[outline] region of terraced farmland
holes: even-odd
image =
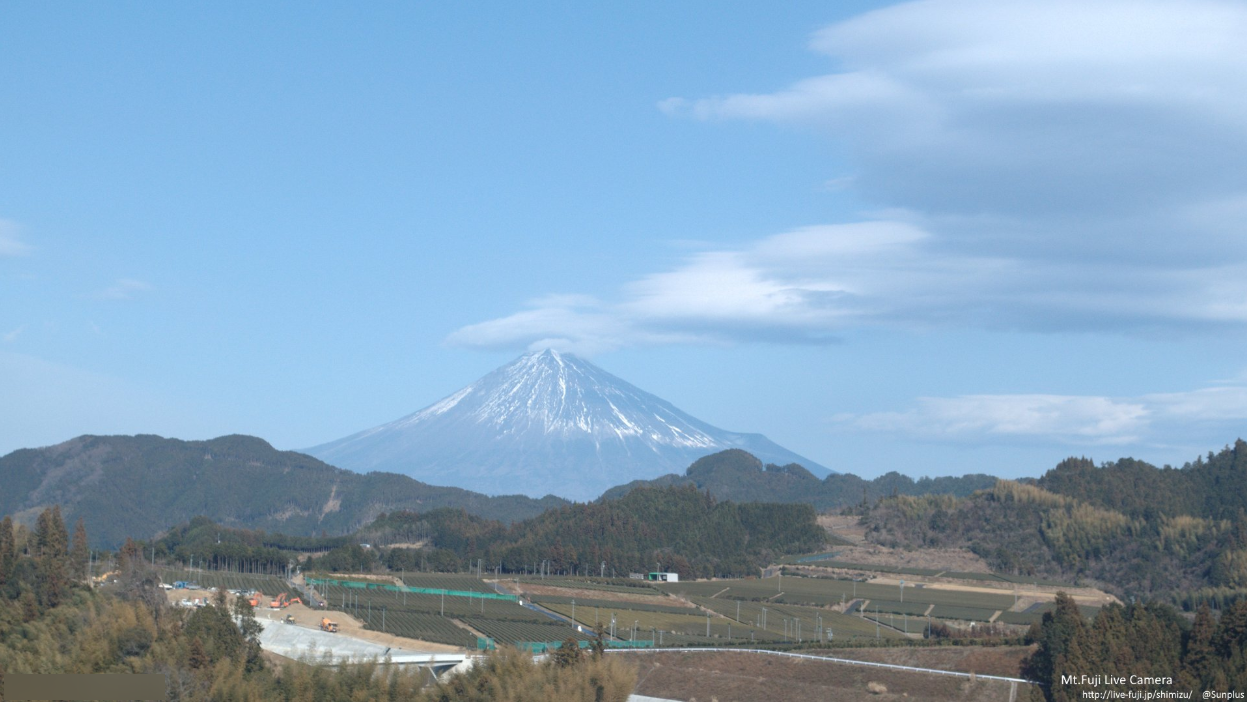
[[[446,596],[403,593],[381,590],[362,590],[326,585],[321,590],[331,607],[339,608],[354,607],[351,603],[358,602],[358,606],[367,608],[370,602],[373,609],[387,608],[391,611],[400,610],[426,613],[451,617],[474,617],[513,621],[525,621],[548,622],[550,618],[524,607],[513,601],[455,596]]]
[[[579,632],[569,625],[543,624],[524,622],[500,621],[489,619],[465,619],[465,623],[500,644],[514,644],[518,642],[560,642],[570,637],[580,640],[590,640],[592,635]]]
[[[925,615],[932,606],[928,603],[906,601],[906,602],[882,600],[871,600],[862,606],[866,614],[875,612],[919,616]]]
[[[404,574],[401,579],[404,584],[411,587],[482,592],[495,592],[493,586],[478,578],[469,575],[459,574],[422,573]]]
[[[986,622],[991,621],[997,610],[940,605],[932,609],[930,616],[941,619],[952,620]]]
[[[773,601],[783,603],[819,606],[838,604],[854,599],[878,600],[884,602],[898,601],[902,598],[899,586],[823,578],[785,576],[781,578],[678,583],[661,586],[665,591],[688,596],[713,596],[730,599]],[[1006,610],[1014,604],[1014,597],[1007,593],[995,594],[917,586],[905,586],[903,599],[905,603],[918,603],[999,610]]]
[[[876,638],[876,628],[873,623],[867,623],[858,616],[848,615],[821,608],[710,598],[693,598],[696,604],[743,623],[760,626],[765,620],[767,637],[782,639],[786,629],[790,638],[795,638],[796,626],[790,623],[786,625],[784,620],[800,620],[800,631],[802,640],[819,639],[819,626],[826,628],[832,641],[859,638]],[[879,633],[880,638],[901,638],[900,634],[882,629]]]
[[[476,637],[470,632],[458,626],[450,619],[431,614],[407,611],[388,611],[385,623],[386,632],[409,638],[471,648],[476,646]]]
[[[600,590],[604,592],[614,592],[624,594],[662,596],[663,593],[645,581],[625,578],[592,579],[586,578],[555,577],[539,578],[528,576],[513,579],[520,583],[586,590]]]
[[[673,604],[664,604],[603,599],[575,598],[563,596],[543,595],[535,595],[532,601],[543,606],[575,603],[579,606],[625,609],[676,614],[697,614],[696,609],[686,606],[680,606],[679,601],[672,598],[663,598],[659,601],[668,601]]]
[[[773,640],[774,636],[756,627],[730,621],[723,617],[700,614],[681,614],[628,609],[622,607],[606,608],[583,607],[577,604],[575,611],[576,621],[591,629],[599,622],[609,631],[612,614],[616,620],[615,634],[617,638],[629,639],[635,624],[637,638],[647,640],[652,639],[651,630],[693,636],[709,637],[723,643],[725,639],[747,640],[751,638],[758,640]],[[571,618],[572,608],[571,604],[547,605],[550,610]]]
[[[193,582],[204,588],[215,587],[230,590],[256,590],[270,596],[274,596],[282,592],[291,592],[290,586],[279,576],[271,575],[244,574],[224,571],[167,569],[159,569],[158,573],[163,583],[170,584],[180,581]]]

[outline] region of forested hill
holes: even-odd
[[[374,544],[419,540],[430,551],[422,555],[414,549],[393,548],[384,557],[390,569],[413,568],[422,562],[422,556],[435,556],[439,568],[450,570],[481,560],[487,566],[501,566],[504,572],[534,571],[543,560],[548,560],[550,571],[598,575],[603,561],[619,575],[661,568],[696,577],[757,575],[759,569],[783,555],[814,551],[826,547],[827,534],[817,523],[814,508],[804,504],[737,503],[718,500],[690,486],[635,490],[618,500],[568,505],[511,525],[472,516],[460,510],[439,510],[423,513],[391,513],[361,532]],[[308,571],[317,568],[354,571],[369,563],[351,562],[356,557],[375,559],[377,550],[348,546],[304,566]]]
[[[899,496],[856,511],[863,514],[870,540],[889,546],[968,548],[985,557],[996,571],[1061,579],[1089,579],[1122,596],[1167,600],[1191,608],[1205,602],[1218,607],[1247,597],[1247,514],[1241,506],[1247,481],[1247,444],[1241,442],[1179,469],[1159,468],[1128,459],[1097,467],[1082,458],[1065,461],[1033,485],[1001,480],[993,488],[962,499],[940,496]]]
[[[491,497],[461,489],[431,486],[404,476],[387,473],[360,474],[340,469],[300,453],[278,451],[261,439],[236,435],[204,441],[184,441],[141,434],[137,436],[83,436],[52,447],[16,451],[0,459],[0,512],[29,522],[41,509],[58,503],[71,523],[82,516],[87,524],[93,546],[114,547],[129,537],[149,538],[164,529],[202,515],[229,526],[265,529],[294,535],[345,534],[373,520],[379,513],[400,509],[425,510],[452,506],[507,522],[531,517],[568,502],[552,495],[538,500],[523,496]]]
[[[1209,452],[1206,459],[1201,457],[1179,468],[1165,467],[1159,468],[1144,462],[1126,458],[1097,466],[1087,458],[1067,459],[1039,479],[1038,484],[1049,491],[1069,496],[1134,517],[1144,517],[1148,515],[1187,516],[1212,519],[1234,519],[1247,511],[1247,443],[1240,439],[1218,453]]]
[[[811,504],[819,511],[859,504],[864,500],[873,502],[885,496],[937,494],[967,496],[978,490],[991,488],[997,480],[993,476],[974,474],[958,477],[922,478],[917,481],[894,471],[869,481],[850,474],[833,474],[821,480],[796,463],[782,466],[764,463],[741,449],[731,449],[698,459],[681,475],[671,474],[647,481],[635,481],[612,489],[603,494],[603,500],[616,499],[639,487],[692,486],[709,493],[718,499],[742,502],[752,501]]]

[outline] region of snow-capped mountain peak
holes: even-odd
[[[404,473],[433,484],[452,485],[494,494],[522,493],[532,495],[555,494],[576,499],[588,499],[617,484],[684,470],[695,458],[728,448],[746,448],[768,462],[799,463],[816,472],[827,470],[772,443],[761,436],[727,432],[695,419],[668,403],[575,356],[548,349],[524,355],[442,400],[396,421],[307,450],[322,460],[355,470],[384,470]]]

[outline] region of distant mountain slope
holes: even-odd
[[[670,404],[573,355],[548,350],[523,356],[444,399],[402,419],[306,450],[310,454],[351,470],[390,470],[436,484],[448,484],[488,493],[554,494],[583,501],[596,498],[605,490],[628,480],[653,478],[684,468],[702,456],[729,448],[742,448],[770,462],[798,463],[823,476],[831,471],[774,443],[762,435],[728,432],[696,419]]]
[[[745,450],[731,449],[701,458],[691,465],[683,475],[671,474],[647,481],[636,481],[610,489],[601,496],[605,500],[617,499],[637,488],[693,485],[721,500],[790,503],[808,503],[821,511],[860,503],[865,499],[872,502],[890,495],[918,495],[933,494],[965,496],[975,491],[992,487],[997,479],[989,475],[975,474],[958,477],[922,478],[916,481],[895,471],[869,481],[850,474],[832,474],[821,480],[797,464],[782,465],[766,464]]]
[[[987,560],[994,571],[1066,580],[1086,577],[1118,595],[1167,599],[1190,610],[1205,602],[1221,609],[1247,595],[1247,443],[1240,440],[1232,446],[1178,468],[1160,468],[1129,458],[1097,465],[1086,459],[1068,459],[1030,484],[1001,480],[993,489],[965,498],[899,496],[860,510],[870,539],[883,545],[910,548],[969,548]]]
[[[522,496],[491,497],[455,488],[430,486],[400,475],[379,472],[363,475],[334,467],[300,453],[278,451],[259,438],[234,435],[206,441],[183,441],[144,435],[136,436],[83,436],[49,448],[18,450],[0,459],[0,513],[30,517],[45,506],[61,504],[69,523],[83,516],[95,546],[113,546],[128,537],[144,538],[201,514],[228,526],[279,530],[288,534],[343,534],[371,521],[379,512],[403,509],[423,511],[440,507],[461,507],[473,514],[509,521],[532,517],[567,502],[553,496],[538,500]]]

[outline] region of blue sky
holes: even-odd
[[[260,435],[282,449],[314,445],[390,420],[436,401],[527,349],[548,345],[577,353],[721,428],[759,432],[834,469],[859,473],[1036,475],[1069,454],[1181,463],[1247,433],[1247,234],[1247,48],[1247,5],[1215,2],[790,3],[781,14],[765,3],[631,4],[625,9],[565,5],[465,7],[287,5],[6,3],[0,21],[0,452],[58,442],[83,433],[150,433],[196,439],[234,432]]]

